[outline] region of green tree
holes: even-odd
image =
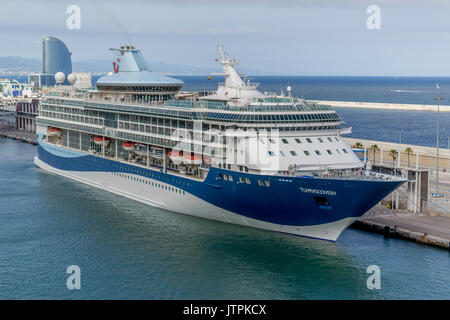
[[[358,142],[356,142],[353,146],[353,147],[358,149],[362,149],[363,147],[362,143]]]
[[[379,149],[377,145],[375,144],[373,144],[370,148],[373,152],[373,163],[375,163],[375,159],[377,150]]]
[[[407,152],[408,162],[408,167],[410,167],[410,155],[413,151],[414,150],[410,147],[407,147],[405,150],[406,154]]]
[[[397,157],[398,152],[396,151],[398,150],[392,149],[391,149],[389,154],[392,156],[393,162],[393,166],[394,164],[394,163]]]

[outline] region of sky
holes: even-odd
[[[41,38],[45,35],[54,36],[64,41],[72,53],[72,60],[77,61],[89,59],[112,59],[109,48],[131,43],[141,49],[148,62],[160,62],[206,68],[215,68],[214,59],[217,55],[217,42],[222,43],[227,53],[240,59],[240,70],[250,69],[269,74],[317,76],[330,75],[355,76],[450,76],[450,1],[444,0],[237,0],[218,1],[214,0],[182,0],[148,1],[128,0],[91,1],[64,0],[6,1],[0,0],[0,56],[19,56],[29,58],[41,58]],[[69,16],[66,11],[69,5],[77,5],[80,9],[80,29],[67,29],[66,22]],[[371,15],[366,12],[369,5],[377,5],[380,10],[380,29],[369,29],[366,22]]]

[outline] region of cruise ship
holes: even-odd
[[[81,90],[69,85],[59,85],[48,91],[42,101],[37,119],[38,153],[34,160],[37,166],[47,171],[156,207],[171,211],[224,222],[302,236],[335,241],[348,226],[403,183],[406,179],[372,171],[371,164],[360,160],[341,136],[351,131],[331,107],[292,96],[289,86],[285,95],[259,91],[258,86],[236,70],[237,59],[229,57],[219,45],[216,62],[220,64],[225,81],[218,84],[217,91],[182,92],[184,81],[152,72],[139,50],[133,46],[122,46],[117,49],[109,49],[114,53],[113,71],[98,80],[95,89]]]

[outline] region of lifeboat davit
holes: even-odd
[[[208,165],[211,165],[212,161],[210,156],[208,156],[204,155],[203,158],[203,162]]]
[[[134,151],[135,148],[134,143],[127,141],[128,142],[123,142],[122,144],[122,148],[127,151]]]
[[[94,138],[94,143],[98,145],[102,145],[103,144],[108,145],[110,142],[111,141],[110,138],[107,137],[97,136],[95,137]]]
[[[189,164],[199,165],[202,164],[203,160],[202,161],[202,156],[197,154],[189,153],[185,155],[184,156],[184,161]]]
[[[150,156],[156,159],[163,159],[163,148],[151,146],[149,152]]]
[[[174,164],[178,165],[184,162],[183,152],[179,150],[172,150],[168,152],[168,155],[171,160]]]
[[[51,128],[48,129],[48,136],[59,136],[61,135],[61,131],[60,129],[51,127]]]
[[[135,144],[135,150],[134,152],[139,155],[142,156],[146,156],[147,154],[147,145],[141,144]]]

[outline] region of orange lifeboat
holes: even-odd
[[[48,129],[48,136],[59,136],[61,135],[61,131],[60,129],[51,127],[51,128]]]
[[[128,142],[123,142],[122,144],[122,148],[127,151],[134,151],[135,148],[134,143],[127,141]]]
[[[105,145],[109,144],[111,140],[107,137],[98,136],[94,137],[94,143],[98,145],[100,145],[105,144]]]
[[[189,154],[184,155],[184,159],[185,163],[190,164],[199,165],[203,162],[202,157],[201,155],[191,153],[187,153]]]
[[[178,165],[184,162],[183,152],[179,150],[172,150],[168,152],[168,155],[171,160],[174,164]]]

